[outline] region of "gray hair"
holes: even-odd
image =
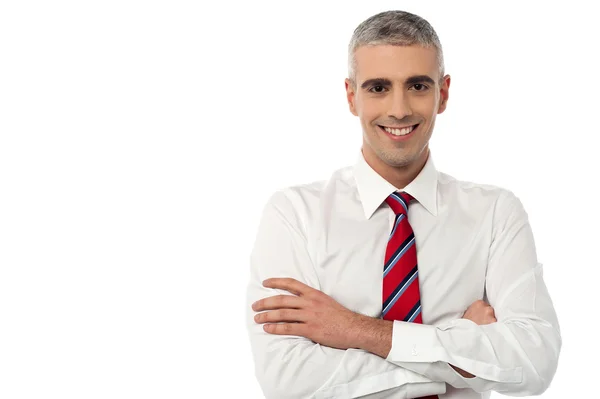
[[[431,47],[436,48],[438,64],[440,75],[440,82],[444,75],[444,64],[442,48],[440,41],[435,31],[428,21],[414,14],[408,12],[396,10],[392,10],[379,13],[370,17],[358,25],[353,34],[348,47],[348,76],[353,86],[355,86],[356,62],[354,55],[358,47],[366,45],[380,45],[385,44],[389,45],[408,46],[417,44],[426,47]]]

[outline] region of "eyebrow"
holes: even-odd
[[[408,85],[413,85],[419,83],[427,83],[433,86],[436,84],[433,79],[427,75],[415,75],[417,76],[412,76],[406,79],[405,84]],[[381,86],[392,86],[391,80],[384,78],[372,78],[374,79],[369,79],[362,83],[361,86],[362,89],[366,89],[367,87],[380,85]]]

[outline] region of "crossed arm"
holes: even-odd
[[[353,348],[365,350],[386,359],[391,350],[393,325],[392,321],[374,318],[354,312],[346,308],[329,296],[292,278],[273,278],[264,281],[263,286],[275,289],[282,289],[295,295],[278,295],[259,300],[252,304],[252,309],[256,312],[266,311],[254,315],[254,322],[259,323],[270,323],[263,326],[264,331],[271,334],[301,336],[319,344],[338,349],[349,349]],[[472,321],[478,325],[489,324],[497,321],[495,317],[493,308],[482,300],[478,300],[468,308],[463,317]],[[453,366],[460,374],[471,379],[473,375]]]
[[[248,289],[248,312],[247,323],[256,366],[256,375],[267,398],[387,397],[383,391],[396,397],[415,397],[445,393],[447,383],[457,388],[470,388],[479,392],[491,390],[519,396],[541,393],[546,389],[555,372],[561,343],[556,316],[541,276],[541,267],[527,242],[532,239],[530,228],[520,202],[514,197],[505,197],[500,208],[495,236],[490,253],[486,291],[494,309],[480,302],[473,304],[462,318],[438,327],[370,318],[350,311],[319,290],[318,277],[303,265],[311,263],[293,211],[286,198],[274,196],[265,208],[252,256],[251,280]],[[419,346],[419,356],[411,356],[409,349]],[[275,276],[285,276],[291,279],[271,279]]]

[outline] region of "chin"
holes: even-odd
[[[385,163],[391,166],[398,167],[406,166],[414,162],[415,158],[414,154],[403,152],[405,151],[391,150],[384,150],[378,152],[379,158]]]

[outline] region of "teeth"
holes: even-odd
[[[384,127],[384,130],[389,133],[397,136],[401,136],[409,134],[414,128],[414,126],[409,126],[411,127],[407,127],[400,129],[391,128],[387,127]]]

